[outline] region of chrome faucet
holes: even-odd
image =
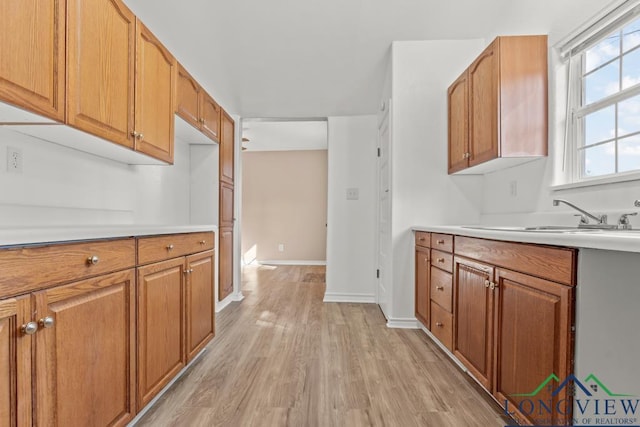
[[[601,225],[607,225],[607,215],[595,215],[590,213],[563,199],[553,199],[553,206],[559,206],[560,203],[563,203],[576,210],[585,216],[594,220]],[[580,223],[583,224],[583,221]]]
[[[640,207],[640,199],[637,200],[636,199],[634,203],[635,207]]]

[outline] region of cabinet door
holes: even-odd
[[[221,114],[221,123],[220,158],[220,180],[233,185],[234,179],[234,147],[235,141],[234,132],[234,122],[230,116],[223,110]]]
[[[41,319],[41,328],[35,335],[35,421],[37,425],[78,426],[125,426],[135,415],[134,389],[135,385],[135,319],[135,275],[132,269],[45,290],[34,294],[37,318]],[[47,318],[53,323],[47,327],[42,322]]]
[[[220,204],[219,208],[220,212],[220,216],[219,221],[220,227],[228,228],[232,228],[234,224],[234,186],[224,183],[220,183]]]
[[[189,361],[201,351],[204,347],[214,336],[215,332],[214,257],[214,251],[209,251],[187,257],[187,272],[188,270],[186,289],[186,329],[187,361]]]
[[[32,320],[30,316],[30,297],[20,297],[0,301],[0,425],[15,427],[31,425],[31,336],[24,334],[21,330],[21,326]]]
[[[469,116],[468,75],[466,71],[448,88],[448,173],[450,174],[468,167],[469,162],[468,158],[469,148]]]
[[[531,393],[553,373],[562,381],[572,372],[573,344],[571,328],[573,308],[574,288],[503,269],[497,269],[496,274],[498,286],[495,293],[496,319],[496,340],[495,395],[499,402],[509,401],[509,412],[516,411],[513,416],[523,424],[566,425],[570,422],[571,418],[554,410],[551,415],[544,411],[540,415],[537,410],[527,416],[517,410],[519,402],[533,397],[516,397],[515,394]],[[553,397],[552,391],[561,384],[554,381],[551,387],[541,389],[535,396],[535,401],[552,402],[550,408],[557,408],[559,402],[570,400],[567,387]],[[560,403],[563,413],[565,407]]]
[[[233,292],[233,230],[221,228],[219,231],[219,280],[218,299],[221,301]]]
[[[197,129],[201,129],[201,117],[200,102],[202,91],[200,87],[193,77],[183,68],[181,64],[178,64],[176,91],[176,109],[175,111],[178,115]]]
[[[219,141],[220,124],[221,116],[221,109],[211,96],[203,92],[201,98],[202,132],[211,139],[217,142]]]
[[[22,108],[33,111],[58,121],[64,121],[65,73],[65,0],[5,0],[0,3],[0,100],[8,102]]]
[[[455,256],[454,263],[454,353],[484,387],[491,391],[493,329],[493,292],[489,285],[493,279],[493,267]]]
[[[134,139],[131,133],[134,129],[134,96],[135,36],[135,15],[119,0],[68,0],[67,54],[68,58],[67,123],[97,136],[130,148],[134,147]]]
[[[173,163],[174,135],[174,106],[175,82],[177,63],[171,54],[147,28],[138,19],[136,23],[136,51],[135,120],[135,130],[138,134],[135,144],[135,149],[151,156],[169,163]]]
[[[185,366],[184,341],[184,259],[182,257],[138,268],[138,310],[137,314],[138,358],[138,410],[143,407]]]
[[[499,70],[499,39],[495,40],[474,62],[469,69],[469,139],[470,151],[469,166],[473,166],[498,157],[498,124],[499,116],[498,112]]]
[[[415,287],[415,313],[416,317],[426,328],[430,329],[430,319],[429,315],[430,299],[430,250],[428,249],[416,248],[415,255],[415,274],[416,280]]]

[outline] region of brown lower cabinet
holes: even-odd
[[[97,425],[125,426],[136,413],[134,398],[130,392],[135,383],[134,339],[135,279],[134,269],[122,271],[34,293],[33,296],[41,330],[35,335],[35,400],[34,404],[36,423],[40,425],[77,426]]]
[[[166,252],[179,251],[181,256],[136,268],[136,250],[141,242],[147,257],[159,256],[149,239],[155,238],[123,239],[5,248],[0,249],[0,348],[0,425],[14,427],[35,425],[80,426],[123,426],[128,424],[142,407],[151,400],[164,385],[214,337],[214,268],[213,233],[192,233],[156,238],[162,243],[174,241],[162,249]]]
[[[178,372],[210,342],[214,335],[215,327],[214,284],[214,251],[210,250],[197,254],[173,258],[138,268],[137,346],[138,386],[138,409],[143,408],[173,379]],[[153,246],[147,245],[147,250],[153,251]],[[165,239],[152,238],[164,243]]]
[[[517,422],[523,425],[570,425],[573,403],[566,387],[553,397],[552,390],[560,385],[556,380],[535,395],[535,402],[542,401],[552,408],[561,408],[552,412],[520,410],[531,406],[526,402],[522,405],[523,400],[533,398],[521,395],[532,393],[553,373],[561,382],[573,372],[574,322],[577,250],[573,249],[497,241],[455,236],[453,246],[453,308],[452,319],[431,297],[431,331],[436,338],[448,347],[469,372]],[[452,347],[448,345],[447,321],[453,322]],[[416,292],[422,280],[416,274]],[[416,256],[424,250],[417,244]],[[434,331],[434,322],[442,326]],[[431,283],[436,283],[432,272]]]

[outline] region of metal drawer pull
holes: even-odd
[[[419,240],[420,241],[424,241],[427,240],[423,237],[420,237]]]
[[[205,245],[206,243],[206,241],[204,240],[202,240],[198,242],[202,245]]]
[[[169,251],[173,250],[174,249],[174,245],[172,244],[170,244],[165,248]]]
[[[435,243],[439,244],[443,244],[446,242],[443,240],[437,240],[437,242]]]
[[[22,324],[21,330],[23,334],[28,335],[32,335],[36,333],[38,329],[38,324],[35,322],[29,322],[23,325]]]
[[[436,290],[443,291],[444,291],[444,287],[442,286],[436,286]]]
[[[443,323],[439,322],[436,322],[436,326],[439,327],[443,327]]]
[[[39,320],[38,324],[44,328],[49,328],[53,327],[55,322],[53,318],[49,316],[48,316]]]
[[[443,258],[437,258],[437,262],[440,263],[444,263],[445,261],[445,259]]]
[[[91,265],[95,265],[99,263],[99,257],[95,255],[92,256],[87,258],[87,263]]]
[[[194,270],[192,269],[185,269],[184,274],[187,275],[185,274],[189,274],[193,273]]]

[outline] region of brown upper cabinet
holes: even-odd
[[[67,13],[69,25],[67,31],[68,80],[67,87],[67,123],[71,126],[116,143],[133,149],[135,141],[133,134],[134,126],[135,45],[136,37],[136,17],[120,0],[102,0],[96,1],[68,0]]]
[[[548,121],[548,99],[547,35],[497,37],[448,89],[448,126],[449,144],[448,173],[481,174],[533,160],[547,155]]]
[[[52,0],[48,1],[32,0],[21,1],[7,0],[0,3],[0,100],[60,122],[64,121],[65,115],[64,105],[65,93],[65,0]],[[14,121],[13,116],[0,118],[2,122]]]
[[[0,100],[26,110],[64,123],[70,126],[22,127],[24,133],[106,157],[137,164],[173,162],[176,61],[172,55],[126,6],[121,0],[56,0],[43,2],[7,0],[0,7]],[[24,113],[27,120],[13,114],[0,114],[0,122],[16,124],[50,120],[33,118]],[[113,142],[130,150],[124,150],[98,142],[93,136]],[[89,133],[92,137],[75,133],[71,127]]]
[[[222,122],[220,155],[219,159],[220,167],[220,181],[233,185],[234,181],[234,145],[235,137],[234,122],[230,115],[225,111],[223,109],[221,122]]]
[[[175,77],[177,70],[177,63],[172,55],[148,29],[137,18],[136,25],[136,59],[135,104],[135,128],[134,133],[136,150],[165,161],[173,164],[174,132]]]
[[[219,106],[211,96],[207,94],[192,76],[179,63],[177,78],[177,91],[176,114],[215,142],[219,142],[220,124],[220,116],[221,110]]]

